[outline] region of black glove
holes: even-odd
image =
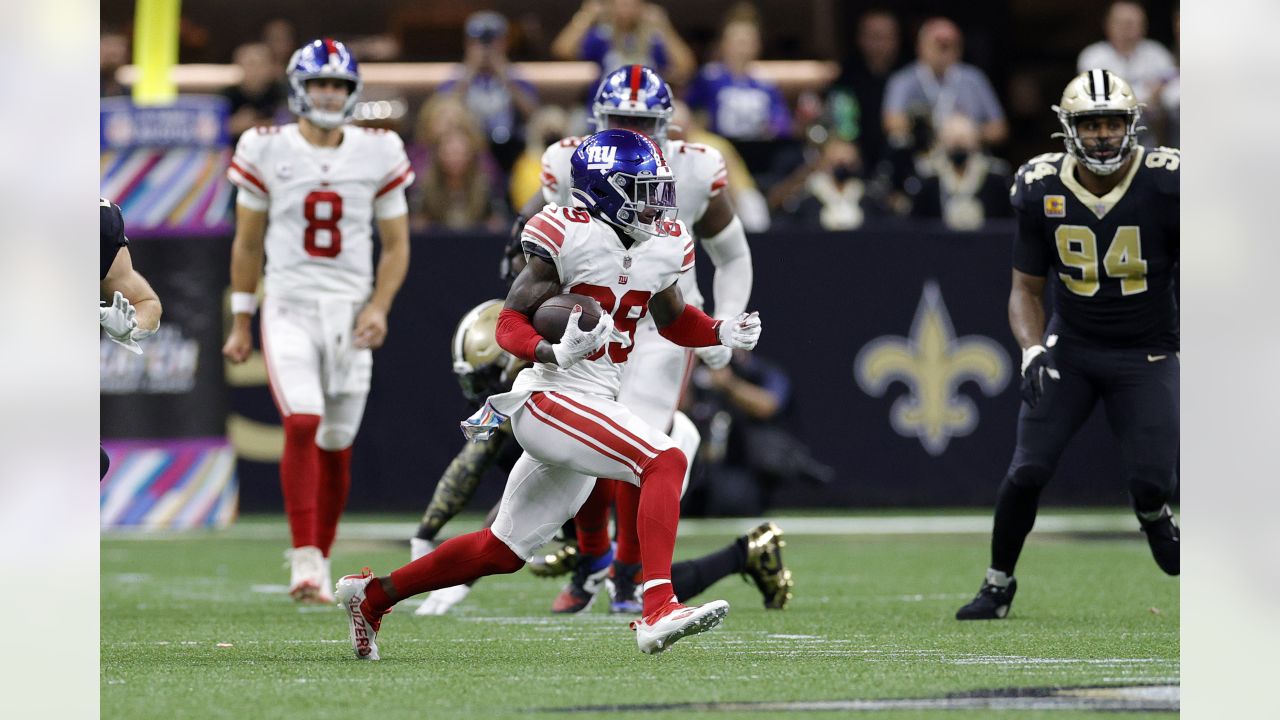
[[[1035,408],[1044,393],[1046,380],[1057,381],[1060,375],[1047,349],[1041,345],[1036,345],[1023,350],[1021,396],[1030,408]]]

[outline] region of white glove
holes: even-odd
[[[100,324],[111,340],[123,346],[136,354],[142,355],[142,350],[135,340],[134,335],[137,328],[136,310],[120,291],[116,291],[113,297],[112,304],[108,306],[104,302],[100,304]]]
[[[717,333],[722,345],[728,348],[751,350],[756,346],[761,333],[761,320],[757,312],[739,314],[735,319],[722,321]]]
[[[602,315],[596,326],[588,331],[582,330],[579,325],[582,310],[580,306],[576,306],[568,318],[566,328],[559,343],[552,346],[557,365],[562,369],[570,367],[597,350],[608,341],[618,339],[614,329],[613,317],[607,314]]]
[[[694,352],[705,366],[713,370],[721,369],[728,365],[732,357],[732,348],[722,345],[715,345],[703,347],[695,348]]]
[[[464,585],[458,585],[437,590],[429,593],[423,602],[415,612],[415,616],[438,616],[446,614],[452,607],[462,601],[470,593],[470,586]]]

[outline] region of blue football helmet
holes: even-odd
[[[628,65],[614,70],[603,78],[595,94],[592,107],[592,115],[597,131],[617,127],[622,123],[628,128],[640,130],[662,143],[666,140],[667,127],[673,113],[672,94],[666,82],[651,68],[639,65]],[[634,120],[612,121],[610,117],[652,119],[652,128],[641,126]]]
[[[287,70],[290,111],[320,127],[328,129],[338,127],[351,117],[362,87],[358,64],[354,56],[343,43],[327,38],[312,41],[297,50],[290,59]],[[327,111],[316,108],[307,93],[307,81],[322,78],[334,78],[347,81],[349,88],[349,94],[341,111]]]
[[[607,129],[590,136],[576,149],[571,159],[572,197],[593,214],[621,229],[635,240],[643,240],[651,236],[667,236],[677,213],[674,178],[660,148],[649,137],[633,131],[621,129]]]

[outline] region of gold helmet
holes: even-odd
[[[1064,90],[1059,104],[1052,106],[1063,129],[1063,133],[1055,133],[1052,137],[1062,137],[1067,150],[1080,164],[1097,175],[1110,175],[1123,166],[1137,143],[1137,131],[1144,129],[1137,125],[1142,107],[1129,84],[1119,76],[1104,69],[1093,69],[1080,74],[1070,81]],[[1126,122],[1126,132],[1118,147],[1111,143],[1097,141],[1087,148],[1077,132],[1077,122],[1083,118],[1110,115],[1124,116]]]
[[[516,374],[526,364],[503,350],[496,341],[496,328],[503,301],[494,299],[483,302],[466,313],[455,331],[452,342],[453,370],[468,401],[479,403],[490,395],[507,391]]]

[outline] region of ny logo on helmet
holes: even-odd
[[[937,283],[929,280],[925,285],[908,337],[884,336],[874,339],[862,348],[855,359],[854,374],[860,389],[874,397],[883,396],[894,381],[901,382],[909,391],[893,403],[890,412],[891,425],[898,434],[919,439],[926,452],[935,457],[944,453],[951,438],[969,435],[978,425],[978,411],[971,398],[958,394],[959,386],[966,381],[974,381],[986,396],[995,396],[1007,386],[1010,375],[1010,362],[1004,349],[990,338],[979,336],[957,337]]]
[[[608,146],[594,145],[586,149],[587,158],[588,162],[587,166],[588,170],[607,170],[612,168],[615,162],[617,150],[617,146]]]

